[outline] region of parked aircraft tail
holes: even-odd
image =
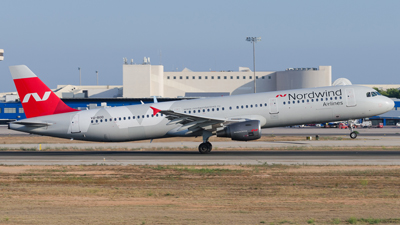
[[[11,73],[24,110],[25,114],[27,118],[49,115],[56,114],[78,111],[68,106],[41,81],[27,66],[23,65],[19,65],[15,66],[10,66],[9,68]]]

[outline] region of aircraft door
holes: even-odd
[[[356,101],[354,89],[350,88],[348,89],[346,89],[346,97],[347,105],[345,106],[349,107],[353,107],[356,106]]]
[[[279,112],[278,108],[277,99],[275,98],[271,98],[269,101],[269,106],[270,114],[278,114]]]
[[[71,121],[71,133],[79,133],[81,132],[79,124],[79,115],[77,114],[75,115],[74,115]]]

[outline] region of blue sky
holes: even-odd
[[[400,84],[399,66],[400,58],[400,1],[354,1],[231,1],[206,0],[198,1],[130,1],[126,0],[102,1],[39,1],[1,0],[0,5],[0,48],[5,50],[5,60],[0,62],[0,92],[15,90],[8,68],[11,65],[25,64],[51,88],[55,88],[57,84],[79,84],[78,66],[82,68],[82,85],[92,85],[96,83],[95,70],[99,71],[99,83],[105,85],[122,85],[122,58],[134,59],[134,63],[141,63],[144,56],[150,57],[152,65],[162,63],[166,71],[181,70],[186,67],[194,71],[225,70],[238,70],[239,66],[252,67],[252,44],[245,41],[246,36],[262,36],[262,41],[256,44],[256,69],[260,71],[281,70],[291,67],[317,67],[321,65],[331,65],[333,69],[333,80],[343,76],[356,84]]]

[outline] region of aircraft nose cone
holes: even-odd
[[[385,105],[388,111],[392,110],[394,108],[395,104],[393,100],[392,99],[388,99],[385,101]]]

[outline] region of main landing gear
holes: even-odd
[[[212,144],[209,142],[208,141],[209,137],[213,136],[211,135],[213,134],[209,131],[205,130],[203,132],[203,143],[200,144],[198,149],[201,154],[206,154],[210,152],[211,152],[212,148]]]
[[[353,129],[353,121],[351,120],[348,121],[350,132],[351,130],[350,137],[352,139],[358,138],[357,137],[357,132],[354,132]]]

